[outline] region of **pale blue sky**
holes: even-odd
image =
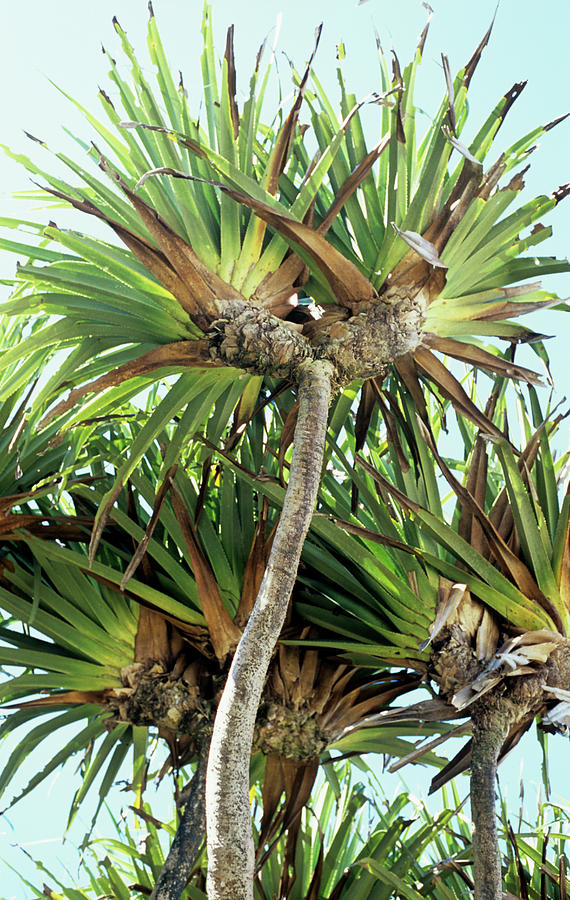
[[[98,0],[97,4],[63,0],[48,3],[32,0],[4,5],[2,12],[3,42],[0,65],[3,100],[0,141],[18,152],[32,153],[31,145],[22,135],[25,128],[58,150],[72,147],[61,126],[89,134],[75,111],[46,79],[52,79],[97,113],[96,90],[107,81],[105,60],[99,49],[102,41],[112,52],[118,46],[110,18],[116,14],[143,59],[147,16],[147,0]],[[358,7],[353,0],[269,0],[239,4],[225,0],[213,0],[217,48],[222,52],[226,26],[235,23],[239,91],[245,91],[257,49],[265,35],[273,36],[277,15],[283,13],[277,58],[284,81],[288,78],[285,52],[301,67],[312,45],[314,27],[324,20],[325,26],[315,68],[331,93],[335,96],[335,45],[342,40],[347,50],[346,76],[356,95],[363,96],[378,87],[374,32],[376,26],[386,51],[394,47],[402,60],[407,60],[425,21],[425,11],[418,0],[369,0]],[[490,108],[514,82],[529,78],[529,84],[511,112],[499,138],[497,152],[536,124],[544,123],[568,110],[570,7],[568,0],[502,0],[491,40],[471,88],[472,124],[468,133],[473,133]],[[431,0],[435,12],[417,87],[417,102],[429,114],[435,112],[443,91],[440,52],[448,53],[453,71],[466,61],[487,28],[495,7],[495,0]],[[59,839],[75,786],[70,765],[63,776],[0,819],[0,855],[29,875],[34,872],[11,844],[19,839],[33,855],[53,861],[60,854]],[[174,71],[181,68],[190,97],[199,71],[201,0],[155,0],[154,7],[165,46]],[[569,178],[570,119],[545,137],[541,150],[533,155],[527,186],[535,193],[548,193]],[[560,397],[568,390],[567,363],[570,320],[552,312],[532,322],[534,329],[558,335],[552,353]],[[0,215],[19,216],[21,207],[8,197],[11,192],[30,188],[25,171],[0,156]],[[519,764],[523,758],[529,783],[540,781],[536,740],[530,735],[504,770],[516,811]],[[568,199],[547,220],[555,227],[555,236],[544,252],[567,256],[570,230],[570,203]],[[551,741],[554,781],[562,795],[567,790],[563,775],[568,743],[561,738]],[[24,900],[31,895],[0,865],[0,899]],[[404,775],[418,794],[428,785],[429,773],[414,767]],[[547,282],[563,296],[570,295],[569,278]],[[3,278],[12,271],[13,260],[0,256]],[[7,747],[0,747],[0,764]],[[65,851],[68,863],[74,854]],[[81,840],[81,828],[74,833]]]

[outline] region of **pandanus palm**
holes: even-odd
[[[105,183],[82,166],[60,155],[79,181],[71,185],[43,173],[30,160],[23,163],[47,181],[47,191],[78,210],[103,220],[128,249],[50,225],[40,233],[58,248],[28,247],[31,262],[18,271],[18,294],[4,309],[11,315],[37,313],[39,325],[29,338],[3,356],[4,367],[39,353],[44,363],[62,348],[68,352],[59,369],[30,402],[27,430],[59,422],[68,427],[114,412],[118,404],[166,374],[182,374],[153,411],[98,507],[89,556],[93,562],[107,519],[147,448],[173,417],[181,416],[177,435],[167,450],[155,493],[158,499],[187,436],[201,423],[193,403],[200,396],[216,418],[238,403],[237,428],[250,418],[264,377],[294,385],[299,402],[287,494],[259,594],[236,652],[216,718],[208,774],[210,893],[215,896],[249,896],[254,861],[249,829],[249,756],[264,677],[283,623],[318,490],[330,396],[355,379],[368,381],[361,420],[392,363],[421,411],[425,402],[417,378],[435,383],[466,414],[482,425],[483,416],[432,351],[441,351],[488,370],[531,380],[536,376],[480,346],[474,334],[524,340],[530,332],[507,319],[558,301],[535,284],[518,286],[526,277],[567,270],[567,262],[518,256],[551,234],[541,226],[522,239],[518,234],[567,194],[566,186],[504,217],[523,185],[519,167],[552,122],[521,139],[484,172],[483,166],[496,132],[523,85],[516,85],[502,98],[467,149],[458,139],[467,114],[466,93],[489,34],[454,80],[444,59],[447,90],[434,124],[416,150],[412,87],[428,30],[423,33],[414,61],[402,71],[395,57],[392,78],[383,63],[383,89],[369,98],[381,107],[380,141],[368,152],[354,98],[343,89],[341,123],[336,118],[317,81],[311,113],[320,153],[310,161],[298,119],[313,61],[299,80],[297,97],[287,118],[275,129],[262,128],[259,99],[265,84],[256,63],[249,98],[240,114],[235,98],[235,70],[230,29],[219,82],[212,47],[209,9],[205,11],[203,68],[207,133],[194,121],[182,83],[177,89],[168,71],[151,7],[149,48],[156,68],[165,118],[119,24],[114,23],[132,67],[134,89],[122,79],[111,56],[111,75],[126,121],[104,93],[101,97],[111,128],[86,114],[98,137],[90,152],[110,180]],[[298,291],[317,300],[323,310],[286,320]],[[23,245],[7,240],[4,245],[21,253]],[[499,438],[500,431],[486,418],[486,427]]]
[[[442,723],[468,719],[422,746],[433,750],[449,736],[470,732],[472,738],[432,782],[432,791],[471,766],[476,896],[501,897],[502,888],[494,809],[496,763],[517,743],[539,715],[546,730],[566,730],[568,711],[568,572],[570,496],[558,499],[568,455],[554,463],[549,443],[562,416],[543,416],[534,387],[526,403],[520,394],[520,416],[528,443],[517,455],[508,441],[464,427],[465,459],[446,462],[437,452],[432,438],[402,390],[395,384],[391,410],[386,410],[383,430],[373,421],[364,456],[355,452],[357,437],[347,431],[343,445],[333,449],[334,467],[351,479],[357,501],[351,513],[345,496],[339,502],[331,479],[309,537],[301,577],[312,593],[297,598],[304,615],[340,633],[337,641],[325,645],[365,664],[365,660],[406,661],[408,666],[422,672],[433,693],[432,699],[369,717],[369,727],[418,719]],[[433,463],[438,465],[458,499],[446,523]],[[487,406],[487,415],[506,427],[505,385],[497,384]],[[351,730],[336,746],[350,749]],[[333,520],[345,533],[335,540]],[[407,758],[414,761],[421,752],[421,744]],[[326,564],[334,553],[335,571]],[[467,474],[457,479],[453,467]]]

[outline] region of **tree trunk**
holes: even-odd
[[[298,371],[299,411],[288,485],[268,564],[253,611],[235,654],[215,720],[208,763],[206,787],[206,807],[208,854],[208,900],[253,900],[254,854],[249,793],[249,768],[255,721],[269,663],[284,622],[304,542],[312,517],[320,481],[333,373],[333,366],[325,360],[309,360],[300,364]]]
[[[499,753],[508,733],[508,722],[498,708],[493,716],[482,716],[480,721],[476,716],[474,723],[471,775],[471,805],[473,825],[473,852],[474,864],[475,900],[502,900],[503,890],[495,804],[497,762]]]
[[[201,750],[194,776],[190,784],[189,793],[184,812],[169,852],[149,900],[178,900],[186,885],[195,860],[203,840],[205,829],[205,788],[208,747],[207,745]]]

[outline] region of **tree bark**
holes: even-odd
[[[307,360],[298,366],[299,411],[288,485],[268,564],[253,611],[235,654],[218,708],[212,736],[206,782],[206,809],[208,852],[208,900],[253,900],[254,854],[249,793],[249,768],[255,721],[269,663],[284,622],[289,601],[295,581],[302,548],[311,520],[319,487],[334,366],[326,360]]]
[[[178,900],[186,885],[203,839],[205,830],[205,787],[208,749],[206,745],[200,753],[195,773],[190,784],[189,793],[184,812],[169,852],[149,900]]]
[[[471,775],[471,805],[473,825],[473,852],[474,864],[475,900],[502,900],[503,890],[495,804],[497,762],[499,753],[508,733],[508,722],[506,716],[501,716],[501,712],[498,708],[493,716],[482,716],[480,721],[476,717],[474,724]]]

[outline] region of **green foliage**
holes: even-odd
[[[97,815],[126,759],[132,766],[132,787],[140,805],[156,731],[111,715],[128,694],[133,667],[157,665],[156,677],[184,679],[209,714],[253,602],[284,497],[296,414],[296,386],[282,379],[211,364],[208,329],[231,300],[269,312],[311,339],[329,316],[341,323],[367,306],[406,296],[428,298],[421,346],[394,364],[389,377],[351,383],[333,401],[318,508],[303,553],[289,620],[267,684],[308,704],[328,686],[319,716],[340,723],[331,749],[349,754],[377,751],[443,766],[426,738],[450,733],[449,719],[467,715],[443,703],[427,725],[422,716],[380,709],[424,681],[433,681],[433,642],[447,621],[449,596],[460,584],[507,641],[515,631],[566,633],[570,620],[568,537],[570,501],[558,496],[566,456],[556,461],[550,444],[561,417],[539,403],[534,374],[488,340],[530,341],[539,358],[548,362],[541,336],[512,320],[520,314],[563,304],[533,278],[569,270],[568,261],[534,256],[534,248],[552,233],[539,220],[569,193],[568,186],[518,206],[525,164],[539,139],[558,121],[534,128],[489,165],[493,139],[522,86],[501,98],[468,147],[458,141],[468,116],[467,91],[485,42],[453,79],[444,58],[445,94],[427,134],[417,131],[413,93],[427,31],[408,66],[389,68],[380,50],[381,91],[358,102],[339,66],[340,103],[337,111],[312,68],[314,51],[304,74],[292,70],[297,95],[287,116],[281,107],[269,126],[262,106],[273,67],[259,54],[242,110],[237,104],[231,28],[221,64],[214,54],[210,6],[202,18],[202,120],[170,73],[152,9],[147,42],[155,77],[148,79],[118,21],[113,22],[130,75],[107,53],[116,106],[102,90],[103,121],[81,107],[95,144],[76,136],[81,161],[53,153],[70,173],[65,181],[27,158],[7,152],[47,185],[45,198],[104,221],[113,237],[106,241],[74,229],[4,218],[0,247],[22,258],[3,310],[0,339],[0,601],[5,617],[0,626],[1,702],[14,708],[0,727],[0,739],[24,731],[0,777],[0,794],[8,789],[19,767],[48,735],[72,724],[77,730],[29,780],[22,797],[74,754],[82,753],[81,782],[70,809],[69,824],[87,795],[98,789]],[[263,860],[256,886],[260,899],[286,889],[290,898],[453,898],[468,889],[466,823],[449,808],[434,820],[422,806],[409,821],[405,795],[385,809],[378,804],[379,785],[362,762],[366,786],[357,786],[349,764],[333,764],[323,752],[324,779],[301,814],[298,841],[293,826],[266,830],[292,802],[290,783],[271,805],[257,783],[259,852]],[[150,818],[144,851],[128,829],[107,845],[85,889],[56,884],[55,897],[147,895],[164,859],[159,830]],[[556,878],[566,879],[562,842],[553,863],[546,860],[542,820],[533,836],[507,834],[507,884],[513,893],[528,881],[528,897],[556,896]],[[483,414],[476,377],[462,377],[451,357],[493,375],[493,389]],[[455,408],[462,447],[448,460],[439,449],[450,407]],[[197,748],[171,732],[167,767],[186,764]],[[515,395],[523,438],[518,451],[507,424]],[[199,866],[187,897],[203,897],[204,877]],[[378,113],[371,144],[363,105]],[[309,136],[298,120],[303,102],[310,118]],[[253,764],[261,784],[263,763],[257,754]],[[512,376],[527,386],[506,388]]]
[[[450,900],[472,889],[471,862],[471,827],[454,783],[443,794],[443,811],[435,816],[422,801],[412,800],[404,788],[392,801],[385,797],[378,778],[364,761],[328,763],[303,815],[294,869],[289,873],[288,896],[294,900],[312,897],[387,900],[395,894],[415,900],[419,897]],[[147,802],[131,826],[124,819],[115,821],[115,836],[91,841],[84,850],[80,881],[72,886],[35,860],[44,880],[43,891],[26,881],[34,896],[86,900],[107,894],[140,900],[148,895],[164,862],[165,837],[175,832],[176,819],[164,824],[155,818]],[[505,896],[557,900],[562,896],[560,884],[566,885],[568,807],[547,801],[539,804],[536,822],[520,821],[515,832],[502,805],[501,840]],[[274,897],[284,879],[285,836],[271,846],[260,862],[255,891],[255,898]],[[204,895],[204,858],[199,856],[182,900],[200,900]]]

